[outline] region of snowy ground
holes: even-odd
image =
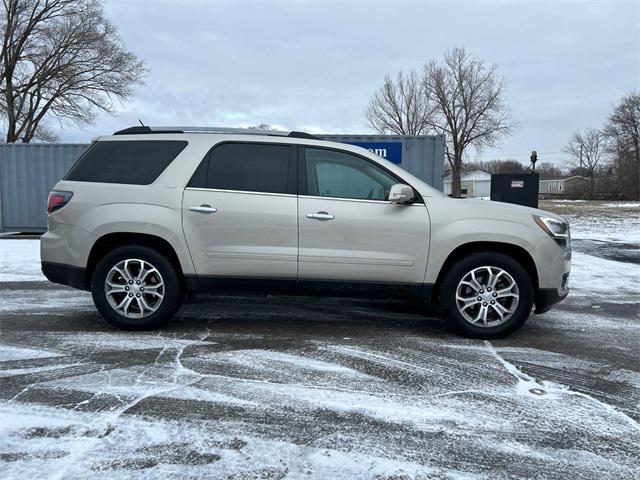
[[[164,475],[179,478],[421,479],[426,478],[640,478],[640,239],[640,207],[565,206],[559,202],[547,206],[571,218],[575,248],[570,297],[550,313],[532,317],[521,331],[505,340],[488,342],[458,338],[437,314],[420,306],[380,302],[264,297],[204,297],[182,309],[176,321],[160,332],[126,333],[110,329],[96,314],[89,295],[46,283],[39,273],[37,240],[0,240],[0,467],[3,478],[156,478]]]

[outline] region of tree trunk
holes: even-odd
[[[595,175],[592,173],[590,176],[589,195],[589,200],[591,200],[594,198],[595,182]]]
[[[639,142],[637,134],[634,138],[635,156],[636,161],[638,170],[638,185],[637,183],[638,191],[638,200],[640,200],[640,147]]]
[[[452,197],[459,197],[461,194],[461,156],[454,154],[454,163],[452,169]]]

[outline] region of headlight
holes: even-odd
[[[533,217],[536,223],[546,232],[552,237],[556,239],[569,239],[569,226],[567,222],[551,217],[543,217],[535,215]]]

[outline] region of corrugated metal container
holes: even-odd
[[[444,156],[444,135],[428,136],[365,135],[326,135],[321,138],[328,140],[356,145],[360,146],[381,156],[397,164],[402,168],[439,190],[443,192]]]
[[[61,179],[76,160],[88,146],[84,144],[0,144],[0,231],[42,232],[46,230],[46,203],[48,194],[57,181]]]

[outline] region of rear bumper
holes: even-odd
[[[550,310],[552,306],[558,303],[566,298],[570,290],[567,289],[561,293],[556,289],[539,289],[536,295],[535,302],[536,307],[534,313],[537,314],[541,314],[546,312]]]
[[[69,286],[78,289],[87,290],[85,279],[85,269],[80,267],[49,262],[41,262],[41,269],[45,277],[51,282]]]

